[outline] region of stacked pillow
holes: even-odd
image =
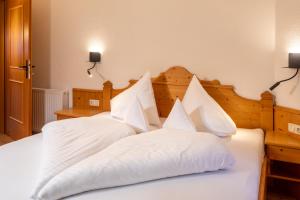
[[[146,73],[137,83],[130,88],[126,90],[111,100],[111,115],[115,118],[122,120],[127,123],[134,127],[139,132],[144,132],[149,131],[149,126],[151,125],[156,126],[160,128],[161,124],[157,109],[153,91],[150,73]]]
[[[178,98],[163,126],[163,128],[175,129],[196,132],[209,132],[221,137],[229,136],[235,133],[237,129],[235,124],[228,114],[221,107],[204,89],[196,76],[194,76],[189,86],[183,99],[182,104]],[[111,100],[111,115],[116,118],[120,119],[132,126],[141,132],[145,132],[149,131],[149,126],[152,125],[159,127],[161,127],[160,119],[157,110],[151,79],[150,73],[146,73],[136,84]]]

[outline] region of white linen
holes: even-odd
[[[214,171],[222,169],[230,169],[234,164],[234,159],[232,155],[218,137],[208,133],[199,133],[166,129],[161,129],[155,131],[124,138],[116,142],[102,151],[93,155],[66,169],[49,181],[39,194],[37,199],[44,200],[60,199],[72,195],[93,190],[133,184],[170,177]]]
[[[220,105],[207,93],[200,83],[197,77],[194,75],[190,84],[187,90],[182,102],[184,107],[186,111],[190,116],[196,126],[198,131],[206,132],[210,132],[222,137],[231,135],[235,133],[237,128],[235,124],[228,114],[224,111]]]
[[[182,104],[179,99],[176,99],[176,101],[168,117],[165,121],[163,125],[163,128],[166,128],[180,130],[191,131],[196,132],[196,128],[192,121],[184,109],[184,108]]]
[[[42,130],[43,134],[43,163],[37,185],[34,191],[33,197],[37,196],[41,189],[46,185],[49,180],[67,168],[88,157],[102,150],[108,146],[122,138],[135,134],[134,129],[124,123],[104,117],[99,116],[95,117],[91,117],[71,119],[52,122],[44,126]]]
[[[156,126],[161,127],[161,123],[159,117],[153,91],[150,72],[148,72],[136,83],[131,87],[124,91],[120,94],[115,97],[111,100],[111,115],[119,119],[124,120],[128,107],[131,103],[133,98],[138,98],[148,118],[150,124]]]
[[[128,124],[123,120],[112,117],[110,112],[102,112],[104,113],[97,114],[91,117],[103,117],[113,120],[123,123]],[[156,130],[160,128],[160,127],[153,125],[149,125],[148,127],[150,131]],[[165,120],[165,118],[160,118],[161,123],[162,125]]]
[[[94,191],[66,198],[66,200],[93,200],[97,199],[114,200],[164,200],[168,199],[177,200],[187,199],[192,200],[196,200],[200,199],[207,200],[220,200],[218,199],[229,200],[235,199],[242,200],[257,200],[260,177],[260,171],[264,154],[263,135],[261,130],[254,130],[238,129],[237,133],[230,138],[226,138],[222,139],[234,155],[236,159],[236,165],[231,170],[184,176],[154,181],[133,185]],[[34,184],[34,180],[37,176],[37,172],[41,163],[42,135],[40,134],[0,147],[0,199],[11,200],[30,200],[30,195]]]
[[[129,125],[133,127],[138,133],[145,132],[149,131],[150,130],[149,126],[149,122],[147,117],[138,99],[139,98],[134,98],[134,99],[129,107],[127,112],[125,116],[124,122]]]

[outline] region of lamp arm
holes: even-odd
[[[91,67],[86,71],[89,71],[96,67],[97,63],[95,62],[92,67]]]
[[[295,74],[291,77],[287,79],[280,81],[279,80],[280,83],[288,81],[292,79],[297,76],[298,72],[299,72],[299,68],[297,68],[297,70]]]
[[[282,83],[290,80],[296,77],[299,72],[299,68],[297,68],[297,70],[295,74],[291,77],[287,79],[282,80],[275,83],[270,89],[271,91],[275,89],[277,87]]]

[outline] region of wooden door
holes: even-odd
[[[5,38],[6,42],[5,53],[6,51],[6,74],[5,81],[6,79],[5,92],[6,100],[5,104],[6,112],[6,123],[5,130],[7,135],[14,139],[19,139],[32,135],[32,97],[31,62],[30,64],[31,56],[31,0],[6,0],[6,24],[5,28],[6,34]]]
[[[5,9],[4,5],[4,0],[0,0],[0,133],[4,133],[4,21],[4,13]]]

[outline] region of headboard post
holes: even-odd
[[[260,101],[262,106],[261,123],[261,128],[262,128],[266,131],[273,131],[274,129],[274,108],[274,97],[270,92],[266,91],[261,96],[261,101]]]
[[[112,97],[113,85],[110,81],[106,81],[103,85],[103,111],[110,111],[110,101]]]

